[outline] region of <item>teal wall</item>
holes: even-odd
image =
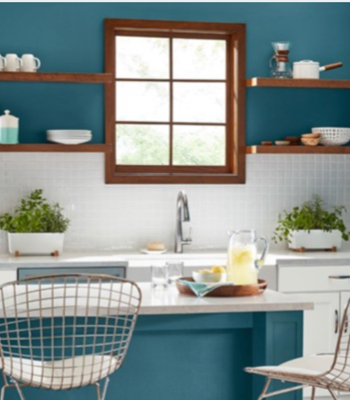
[[[75,72],[103,72],[103,19],[110,18],[154,19],[247,23],[247,76],[269,76],[268,62],[272,54],[271,41],[286,40],[292,41],[291,60],[314,59],[322,64],[343,61],[345,65],[342,69],[326,72],[321,76],[336,79],[350,79],[350,3],[71,3],[0,3],[0,53],[33,53],[42,60],[42,71]],[[0,112],[7,108],[20,119],[20,142],[45,142],[45,129],[63,128],[84,128],[93,130],[95,143],[103,142],[103,87],[98,85],[70,85],[23,83],[0,83]],[[343,90],[279,89],[258,89],[248,89],[247,98],[247,144],[259,143],[262,139],[275,139],[307,132],[314,126],[350,126],[350,91]]]

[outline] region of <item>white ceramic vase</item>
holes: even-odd
[[[14,255],[44,255],[61,254],[63,250],[64,237],[64,233],[8,233],[8,240],[9,252]]]
[[[303,249],[308,250],[313,250],[336,249],[340,249],[342,240],[341,233],[339,230],[333,230],[329,232],[326,232],[322,230],[301,230],[297,231],[292,231],[289,237],[290,242],[288,244],[289,249],[301,250]]]

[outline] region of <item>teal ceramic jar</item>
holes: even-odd
[[[0,144],[17,144],[18,142],[19,124],[19,118],[15,117],[11,115],[9,110],[5,110],[5,114],[0,117]]]

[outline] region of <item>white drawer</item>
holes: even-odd
[[[0,270],[0,285],[2,285],[9,282],[16,281],[17,279],[17,275],[16,270]]]
[[[337,291],[350,290],[350,266],[316,266],[308,267],[302,266],[304,267],[278,267],[278,290],[282,292],[307,292],[330,291]]]

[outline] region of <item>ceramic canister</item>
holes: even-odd
[[[0,143],[3,144],[17,144],[18,142],[19,123],[19,119],[18,118],[11,115],[9,110],[5,110],[5,114],[1,116],[0,117]]]

